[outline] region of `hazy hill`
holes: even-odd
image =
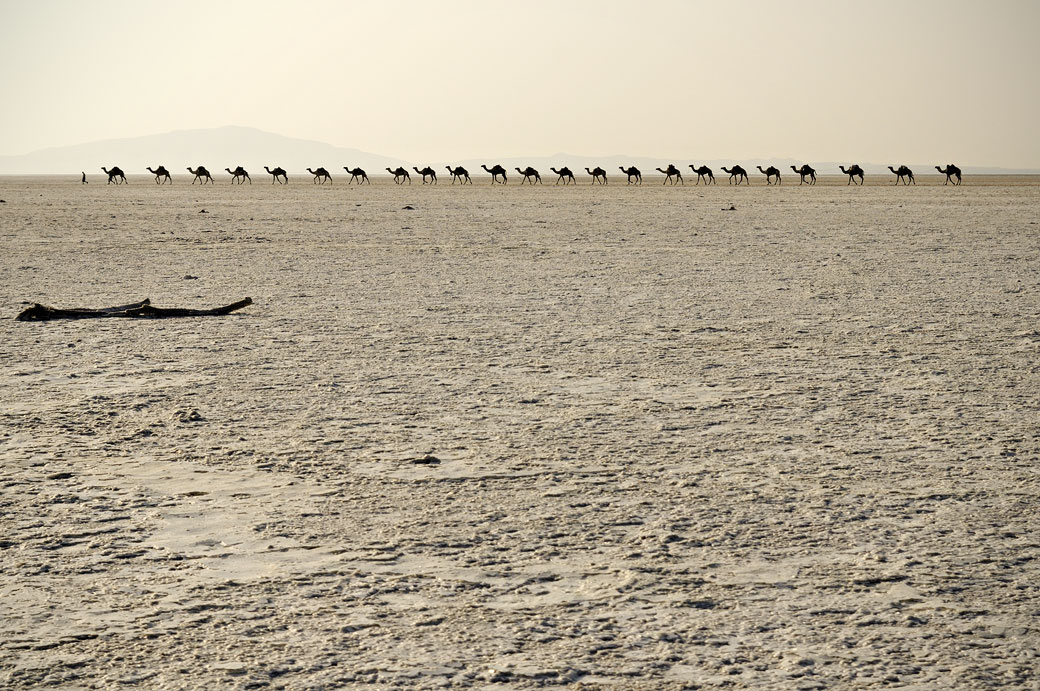
[[[433,165],[441,176],[446,164],[463,165],[475,176],[487,177],[480,165],[502,164],[514,176],[516,167],[534,166],[549,183],[555,180],[548,168],[569,166],[577,176],[586,176],[584,168],[604,167],[611,179],[620,174],[619,166],[636,166],[647,176],[656,175],[654,168],[673,163],[682,169],[684,177],[690,175],[689,164],[707,165],[726,178],[719,168],[739,163],[753,176],[762,176],[754,167],[776,165],[787,176],[795,176],[789,167],[807,162],[788,158],[720,160],[701,160],[677,156],[669,159],[622,155],[590,156],[560,153],[549,156],[503,157],[490,156],[480,159],[433,161],[407,161],[350,148],[337,147],[321,142],[293,138],[248,127],[228,126],[211,129],[184,130],[133,138],[109,140],[64,147],[45,149],[18,156],[0,156],[0,175],[33,174],[78,174],[83,171],[92,176],[101,175],[100,166],[119,166],[128,174],[147,174],[146,166],[164,165],[175,175],[185,175],[187,166],[205,165],[219,180],[225,167],[244,166],[255,178],[264,179],[263,165],[281,166],[293,174],[304,174],[307,167],[325,166],[335,178],[343,173],[343,166],[359,166],[373,175],[385,174],[386,167]],[[974,167],[962,164],[965,174],[1036,174],[1040,171]],[[946,161],[918,162],[892,161],[893,165],[908,164],[918,175],[935,173],[933,166]],[[838,175],[838,162],[808,161],[821,175]],[[858,160],[868,174],[892,175],[884,165]]]
[[[247,127],[228,126],[212,129],[184,130],[133,138],[101,141],[65,147],[45,149],[18,156],[0,156],[0,174],[49,174],[86,172],[90,175],[101,174],[100,167],[120,166],[127,174],[147,174],[146,167],[164,164],[174,175],[187,174],[186,166],[205,165],[215,177],[218,171],[224,175],[223,168],[242,165],[256,178],[265,177],[263,166],[281,166],[291,173],[305,173],[306,168],[326,167],[334,177],[347,165],[363,167],[370,172],[407,163],[397,159],[348,148],[336,147],[322,142],[292,138]]]

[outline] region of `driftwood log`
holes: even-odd
[[[124,318],[153,319],[183,317],[217,316],[228,314],[252,304],[251,298],[247,297],[242,300],[225,306],[209,309],[160,308],[152,306],[148,299],[133,304],[97,309],[61,309],[42,305],[37,303],[22,312],[15,318],[19,321],[45,321],[63,319]]]

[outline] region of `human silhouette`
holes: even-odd
[[[88,182],[86,178],[85,171],[81,172],[82,175],[81,184],[88,184]]]

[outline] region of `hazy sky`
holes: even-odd
[[[329,2],[189,2],[0,0],[0,94],[0,154],[19,154],[50,146],[234,124],[430,163],[484,156],[617,153],[695,160],[784,156],[812,160],[919,161],[1039,168],[1040,3],[1035,0],[867,0],[855,3],[832,0],[590,1],[585,0]]]

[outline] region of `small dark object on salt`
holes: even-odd
[[[208,213],[208,211],[204,209],[203,209],[199,211],[200,214],[204,214]]]
[[[152,307],[148,298],[140,302],[121,306],[97,309],[64,309],[54,308],[36,303],[22,312],[15,319],[19,321],[46,321],[62,319],[119,318],[157,319],[162,318],[212,316],[225,315],[252,304],[251,298],[247,297],[240,301],[220,307],[209,309],[161,308]]]
[[[403,207],[402,210],[414,210],[414,206],[413,208],[411,205],[407,205]]]
[[[736,205],[731,205],[728,209],[724,208],[720,210],[727,211],[733,211],[737,210],[735,206]]]
[[[441,461],[436,457],[428,454],[422,457],[413,459],[411,461],[412,464],[425,465],[438,465]]]

